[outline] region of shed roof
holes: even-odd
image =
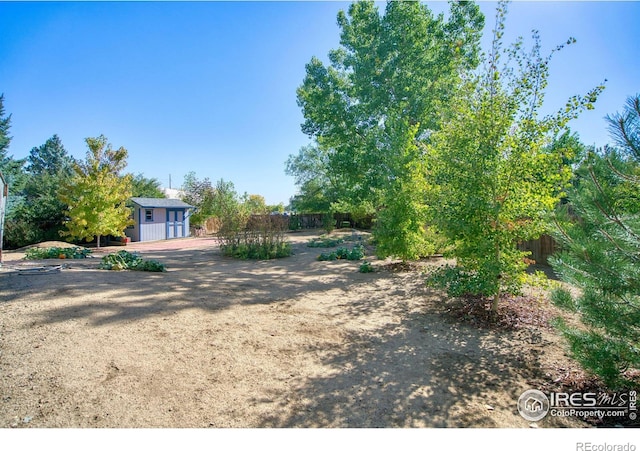
[[[136,197],[132,197],[131,201],[136,204],[143,208],[194,208],[193,206],[186,203],[181,200],[177,199],[156,198]]]

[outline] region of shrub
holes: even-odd
[[[318,248],[328,248],[335,247],[339,244],[341,244],[345,241],[341,238],[337,238],[322,237],[318,238],[314,238],[307,243],[307,247]]]
[[[244,221],[228,221],[234,226],[225,228],[221,234],[222,241],[221,248],[223,255],[242,259],[272,259],[290,256],[292,252],[291,246],[286,240],[285,231],[287,230],[289,221],[287,217],[272,215],[255,215]]]
[[[116,253],[107,255],[102,258],[100,265],[100,269],[113,270],[130,270],[154,272],[165,272],[166,268],[164,264],[154,260],[145,260],[136,253],[132,253],[122,250]]]
[[[84,259],[91,253],[91,250],[79,247],[59,248],[60,247],[40,248],[35,247],[26,250],[25,255],[26,259]]]
[[[459,267],[446,265],[431,272],[427,279],[427,284],[432,287],[445,290],[450,297],[478,296],[476,294],[486,292],[491,289],[491,285],[485,277],[475,272],[465,270]]]
[[[241,259],[249,259],[264,260],[288,257],[292,254],[292,250],[290,244],[286,242],[278,243],[262,243],[252,242],[247,244],[243,243],[221,246],[223,253],[223,255]]]
[[[328,233],[330,233],[335,229],[336,225],[336,221],[332,213],[327,213],[323,215],[322,220],[322,226],[324,230]]]
[[[334,260],[343,259],[354,261],[361,260],[365,255],[364,247],[361,245],[356,245],[350,250],[345,247],[341,247],[330,253],[321,253],[318,257],[318,261],[330,261]]]
[[[366,261],[360,265],[359,270],[360,273],[370,273],[375,271],[373,267],[370,262]]]

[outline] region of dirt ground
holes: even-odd
[[[368,257],[378,272],[358,273],[359,262],[341,261],[320,262],[315,259],[324,250],[304,245],[315,233],[291,233],[294,256],[276,261],[239,261],[221,256],[214,239],[190,239],[126,246],[167,265],[167,273],[118,272],[98,269],[99,259],[24,261],[20,252],[6,252],[0,275],[0,428],[178,428],[385,427],[469,427],[496,428],[531,427],[517,412],[516,401],[524,390],[538,387],[558,377],[557,369],[566,361],[559,338],[550,328],[526,327],[513,331],[492,331],[450,321],[443,312],[442,294],[426,287],[421,271],[390,271],[383,261]],[[576,419],[544,418],[537,427],[587,427]],[[61,271],[25,273],[20,268],[65,263]]]

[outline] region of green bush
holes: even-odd
[[[336,225],[336,221],[332,213],[327,213],[323,215],[322,220],[322,226],[324,230],[328,233],[330,233],[335,229]]]
[[[286,238],[285,233],[289,223],[289,218],[276,215],[255,215],[245,220],[237,221],[229,226],[224,226],[221,232],[222,243],[220,247],[223,255],[241,259],[258,259],[262,260],[289,257],[292,253],[292,249]]]
[[[26,259],[84,259],[91,253],[91,250],[79,247],[59,248],[60,247],[42,248],[35,247],[26,250],[25,255]]]
[[[338,245],[343,243],[345,241],[341,238],[337,238],[322,237],[318,238],[314,238],[307,243],[307,247],[318,248],[328,248],[335,247]]]
[[[107,255],[102,258],[100,265],[100,269],[113,270],[130,270],[154,272],[165,272],[166,268],[164,264],[154,260],[145,260],[136,253],[133,253],[123,250],[116,253]]]
[[[474,272],[466,271],[463,268],[446,265],[431,272],[427,279],[427,285],[436,288],[445,290],[449,296],[454,297],[474,296],[480,293],[488,292],[491,287],[487,279]]]
[[[375,271],[373,267],[370,262],[366,261],[360,265],[359,270],[360,273],[370,273]]]
[[[355,245],[351,250],[345,247],[341,247],[330,253],[321,253],[318,257],[318,261],[331,261],[341,259],[349,260],[354,261],[361,260],[365,255],[364,247],[361,245]]]
[[[287,242],[271,243],[250,242],[248,243],[237,243],[221,246],[222,253],[226,256],[242,259],[252,259],[263,260],[289,257],[292,253],[291,245]]]

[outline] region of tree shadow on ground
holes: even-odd
[[[516,403],[528,380],[539,375],[538,349],[522,356],[519,348],[513,346],[514,337],[526,344],[539,343],[539,334],[532,330],[501,334],[450,324],[439,314],[415,311],[406,315],[400,323],[385,326],[366,333],[353,333],[344,340],[345,344],[327,349],[309,347],[308,351],[325,356],[322,361],[326,368],[325,374],[302,381],[290,391],[270,394],[279,406],[258,426],[263,427],[333,427],[376,428],[401,427],[495,427],[507,421],[522,426],[527,425],[518,415]],[[366,311],[382,307],[365,299],[351,306],[351,313],[356,318],[366,316]],[[514,379],[522,383],[514,385]]]
[[[81,319],[89,326],[98,327],[168,316],[181,311],[194,309],[214,313],[231,308],[264,304],[284,305],[299,302],[302,297],[324,296],[327,290],[342,290],[346,295],[321,313],[330,319],[322,324],[340,329],[340,340],[311,340],[304,345],[304,350],[314,356],[323,370],[292,379],[290,385],[263,393],[273,405],[253,427],[493,427],[506,424],[527,425],[517,416],[516,401],[529,379],[537,377],[539,338],[535,330],[499,333],[448,323],[433,305],[440,294],[427,289],[420,274],[402,275],[383,271],[372,274],[359,274],[357,262],[319,262],[314,259],[322,250],[297,245],[294,257],[273,261],[240,261],[223,257],[214,249],[147,252],[142,257],[157,259],[167,264],[168,273],[150,273],[105,271],[96,269],[98,262],[82,262],[78,267],[55,274],[24,276],[0,274],[0,302],[43,302],[43,307],[33,311],[30,326],[45,325]]]
[[[158,273],[127,271],[110,271],[98,269],[99,259],[68,262],[71,268],[55,273],[24,275],[16,273],[0,274],[0,302],[7,303],[23,300],[31,302],[49,302],[64,298],[66,305],[42,309],[33,324],[47,324],[82,318],[89,319],[91,324],[98,326],[125,321],[134,321],[157,315],[166,315],[189,309],[200,309],[213,312],[240,305],[268,304],[294,299],[305,294],[324,291],[333,286],[349,286],[353,281],[350,274],[357,276],[357,262],[317,262],[314,257],[322,251],[298,245],[294,256],[280,260],[260,261],[243,261],[221,256],[218,249],[153,251],[142,253],[143,258],[159,260],[167,265],[168,273]],[[73,302],[76,298],[84,301]]]

